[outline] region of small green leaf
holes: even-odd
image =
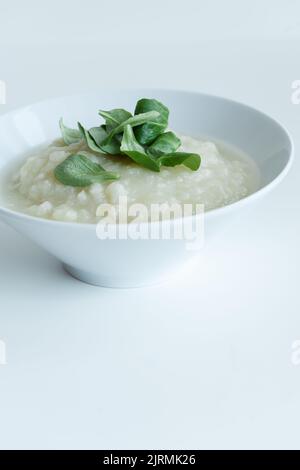
[[[105,140],[103,141],[103,145],[105,145],[109,143],[116,135],[124,131],[125,126],[129,125],[132,127],[138,126],[145,123],[149,121],[150,122],[158,117],[159,113],[156,111],[151,111],[149,112],[143,113],[136,116],[133,116],[129,118],[125,121],[120,124],[112,130]]]
[[[135,129],[135,135],[138,141],[142,145],[148,145],[152,143],[159,135],[165,131],[168,125],[169,111],[167,107],[158,101],[154,99],[147,99],[145,98],[138,101],[135,110],[135,115],[138,115],[152,111],[158,112],[158,114],[155,118],[150,121],[145,123],[139,127]]]
[[[154,142],[148,147],[147,152],[153,156],[158,157],[162,155],[167,154],[174,153],[178,149],[181,144],[180,140],[174,133],[169,131],[162,134],[158,136]]]
[[[88,132],[95,142],[99,147],[100,149],[100,143],[107,137],[107,133],[105,127],[106,126],[100,126],[98,127],[94,127],[90,129],[89,130]]]
[[[95,140],[89,132],[88,130],[87,130],[82,126],[80,122],[78,122],[78,126],[79,130],[80,131],[82,136],[86,142],[87,146],[92,150],[99,153],[103,153],[103,152],[96,142]]]
[[[103,117],[105,119],[106,129],[106,130],[108,134],[116,127],[131,117],[133,117],[131,113],[123,109],[112,109],[114,110],[107,111],[99,110],[99,115]]]
[[[124,130],[123,137],[121,145],[121,151],[128,156],[134,161],[140,165],[145,167],[153,171],[160,172],[160,164],[154,159],[146,153],[144,149],[137,141],[135,137],[131,126],[127,124]]]
[[[96,182],[115,180],[119,178],[116,174],[107,171],[98,164],[95,163],[86,156],[79,154],[74,154],[67,158],[55,168],[54,173],[55,176],[62,184],[77,187],[84,187]]]
[[[158,158],[159,161],[161,165],[172,167],[182,164],[194,171],[198,170],[198,167],[199,169],[201,163],[201,159],[200,155],[192,153],[180,152],[174,152],[176,153],[172,153],[164,155]]]
[[[120,141],[118,141],[116,137],[113,137],[110,141],[106,141],[107,137],[107,133],[105,129],[105,126],[99,126],[101,127],[96,127],[92,128],[88,131],[90,135],[96,144],[101,150],[102,152],[114,155],[120,154]]]
[[[62,136],[63,139],[66,145],[68,145],[79,142],[82,138],[81,132],[77,129],[72,129],[65,126],[63,122],[63,118],[60,118],[59,123],[60,128]]]

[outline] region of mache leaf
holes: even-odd
[[[119,178],[116,174],[107,171],[100,165],[94,162],[84,155],[79,154],[75,154],[68,157],[54,169],[54,174],[57,180],[66,185],[77,187],[84,187],[96,182],[115,180]]]
[[[110,141],[106,141],[108,135],[106,131],[105,126],[102,126],[98,127],[94,127],[92,128],[88,131],[90,135],[96,144],[101,150],[103,152],[108,154],[115,155],[120,154],[120,141],[115,138],[117,137],[113,137]]]
[[[168,154],[162,156],[158,158],[160,164],[166,166],[173,167],[182,164],[194,171],[198,170],[200,166],[201,162],[201,158],[200,155],[193,153],[179,152],[176,152]]]
[[[158,157],[162,155],[167,154],[174,153],[178,149],[181,144],[180,140],[173,132],[169,131],[158,136],[154,142],[148,147],[147,152],[153,156]]]
[[[157,118],[160,114],[156,111],[150,111],[148,112],[139,114],[139,115],[129,117],[129,118],[121,123],[112,130],[107,137],[103,142],[103,145],[105,145],[111,141],[116,135],[124,131],[124,129],[128,124],[132,127],[138,126],[147,122],[151,122],[152,120]]]
[[[99,115],[103,117],[105,121],[106,130],[108,134],[116,127],[131,117],[133,117],[131,113],[123,109],[113,109],[109,111],[99,110]]]
[[[147,168],[153,171],[160,172],[160,164],[156,160],[146,153],[145,149],[140,145],[136,139],[131,126],[127,124],[124,130],[123,137],[121,145],[121,151],[128,156],[134,161],[138,164]]]
[[[159,114],[155,118],[147,122],[140,126],[135,129],[135,135],[138,141],[142,145],[148,145],[152,143],[159,135],[165,131],[168,125],[169,111],[167,107],[157,100],[144,98],[138,101],[136,105],[135,111],[135,115],[140,115],[151,111],[155,111]]]
[[[81,132],[77,129],[72,129],[65,126],[63,122],[63,118],[60,118],[59,123],[60,128],[62,136],[63,139],[66,145],[68,145],[79,142],[82,138]]]
[[[81,133],[82,137],[86,142],[87,146],[92,150],[99,153],[103,153],[103,152],[96,142],[92,135],[90,134],[88,130],[84,128],[80,122],[78,122],[78,126],[79,130]]]

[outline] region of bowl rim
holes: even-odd
[[[237,100],[214,94],[190,90],[166,88],[112,88],[106,87],[100,92],[115,92],[124,93],[128,92],[145,93],[176,93],[188,95],[196,95],[229,103],[242,108],[254,112],[270,121],[276,126],[280,128],[287,138],[290,148],[288,160],[286,164],[279,174],[271,181],[262,187],[252,193],[233,203],[203,212],[205,219],[209,219],[231,211],[243,206],[263,196],[276,187],[287,175],[290,170],[294,160],[294,143],[290,133],[285,126],[278,120],[257,108]],[[75,222],[61,221],[34,216],[4,207],[0,201],[0,213],[27,221],[53,225],[82,228],[93,228],[97,227],[98,223]],[[0,115],[0,126],[2,120],[33,107],[38,106],[57,101],[88,96],[95,94],[100,91],[96,89],[88,92],[76,93],[54,97],[37,101],[33,103],[20,107],[15,108],[8,112]],[[137,222],[138,226],[147,225],[168,224],[177,222],[194,220],[200,216],[196,214],[191,216],[176,218],[178,219],[166,219],[161,221]],[[129,224],[110,224],[114,226],[126,226]]]

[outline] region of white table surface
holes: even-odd
[[[190,46],[171,44],[162,50],[157,43],[120,51],[115,44],[100,53],[97,47],[42,45],[7,44],[0,52],[0,78],[7,81],[7,104],[0,106],[1,112],[48,97],[108,86],[161,87],[197,90],[223,95],[245,102],[273,115],[288,127],[296,143],[295,162],[291,173],[277,189],[230,224],[225,232],[209,246],[199,267],[184,278],[156,287],[126,290],[99,288],[83,284],[66,275],[57,261],[8,227],[0,223],[0,339],[6,343],[7,365],[0,365],[0,448],[107,448],[111,449],[154,448],[300,448],[300,368],[291,361],[293,341],[300,339],[299,265],[300,259],[300,166],[298,158],[300,107],[291,103],[291,83],[299,77],[299,44],[298,40],[242,41],[230,40],[190,42]],[[108,60],[113,53],[119,60]]]

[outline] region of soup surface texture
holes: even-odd
[[[203,204],[206,211],[233,203],[257,190],[259,178],[257,168],[250,158],[228,147],[208,141],[200,140],[186,136],[180,136],[182,142],[181,151],[195,152],[201,155],[201,167],[195,172],[181,165],[174,167],[162,167],[160,172],[153,172],[137,165],[125,157],[114,157],[91,152],[82,141],[76,144],[67,145],[61,140],[57,140],[47,146],[36,150],[15,168],[9,170],[5,191],[5,203],[8,208],[38,217],[60,221],[86,223],[96,223],[101,217],[101,205],[105,203],[116,205],[125,198],[128,206],[135,203],[144,204],[149,210],[152,204]],[[106,170],[116,172],[120,177],[119,181],[96,183],[84,188],[65,186],[56,179],[53,172],[56,166],[70,155],[79,152],[87,156],[97,163],[101,164]]]

